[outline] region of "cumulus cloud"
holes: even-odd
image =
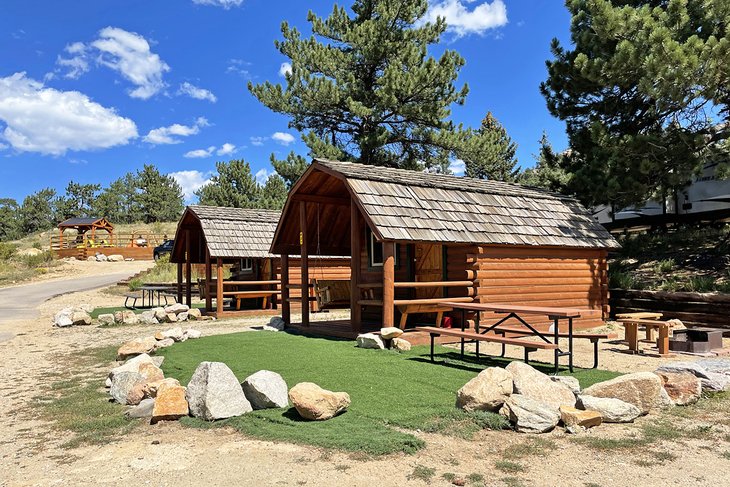
[[[204,173],[197,170],[187,170],[185,171],[179,171],[170,173],[169,176],[171,176],[179,183],[182,188],[185,199],[188,202],[194,198],[196,191],[210,182],[211,172]]]
[[[70,57],[63,57],[59,55],[57,58],[57,64],[67,70],[63,77],[70,79],[78,79],[84,74],[89,71],[89,51],[87,46],[81,42],[76,42],[66,46],[64,52]],[[52,73],[48,73],[47,77],[52,78]]]
[[[282,145],[290,145],[295,141],[295,137],[291,134],[282,132],[275,132],[271,137],[273,140]]]
[[[292,66],[289,62],[285,62],[280,65],[279,74],[280,76],[284,77],[292,72]]]
[[[445,18],[449,31],[454,33],[458,37],[474,34],[482,35],[488,30],[506,25],[508,21],[506,5],[502,0],[496,0],[480,3],[471,9],[466,5],[477,3],[477,0],[443,0],[432,3],[426,15],[426,20],[433,22],[438,17]]]
[[[180,124],[175,124],[165,127],[161,127],[150,130],[148,134],[142,138],[144,141],[154,145],[169,144],[177,144],[183,142],[177,137],[185,137],[198,134],[201,128],[209,125],[208,121],[203,117],[199,117],[194,124],[189,126]]]
[[[255,173],[255,178],[258,184],[262,186],[266,184],[266,183],[269,178],[273,173],[264,168],[261,169]]]
[[[233,7],[239,7],[243,2],[243,0],[193,0],[193,3],[201,5],[216,6],[221,7],[225,9],[229,9]]]
[[[192,150],[184,154],[183,157],[188,158],[206,158],[212,156],[214,151],[216,150],[216,146],[211,146],[206,149],[202,149]]]
[[[217,97],[210,91],[196,86],[188,82],[184,82],[179,87],[178,94],[186,95],[192,98],[200,100],[206,100],[214,103],[217,101]]]
[[[217,155],[229,155],[235,152],[237,147],[233,144],[229,143],[224,143],[216,152]]]
[[[148,99],[165,88],[166,84],[163,80],[163,74],[170,70],[169,66],[156,54],[151,51],[149,42],[139,34],[114,27],[106,27],[99,32],[99,38],[90,44],[101,53],[98,59],[99,63],[119,72],[122,76],[138,87],[128,92],[132,98]]]
[[[464,176],[466,169],[465,162],[460,159],[456,159],[451,161],[448,168],[451,173],[458,176]]]
[[[263,146],[265,141],[269,138],[267,137],[250,137],[250,141],[252,145],[257,146]]]
[[[137,128],[134,122],[117,114],[115,109],[105,107],[93,101],[86,95],[77,91],[62,91],[45,87],[43,83],[26,77],[26,73],[22,72],[0,79],[0,119],[6,125],[2,133],[2,138],[16,150],[55,155],[62,155],[69,150],[75,151],[101,149],[126,144],[137,136]]]

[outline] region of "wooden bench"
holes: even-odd
[[[539,349],[550,350],[556,350],[559,345],[551,343],[531,341],[518,338],[508,338],[482,334],[475,332],[464,331],[446,328],[428,327],[417,327],[416,330],[430,333],[431,340],[430,357],[432,362],[434,362],[434,353],[435,337],[442,335],[457,337],[461,339],[461,354],[463,358],[465,340],[470,340],[476,342],[476,355],[479,360],[479,342],[483,341],[486,342],[499,343],[503,345],[514,345],[524,347],[525,351],[525,362],[529,364],[529,353]]]
[[[125,298],[124,306],[128,309],[134,309],[136,308],[136,304],[138,299],[141,299],[141,295],[132,293],[127,293],[129,294],[124,294]],[[132,300],[132,304],[131,306],[128,304],[130,300]]]
[[[593,343],[594,353],[594,357],[593,368],[597,368],[599,363],[598,358],[599,351],[598,346],[600,338],[601,339],[617,338],[615,334],[598,333],[573,333],[572,338],[588,339]],[[506,336],[506,334],[515,334],[527,336],[534,335],[533,331],[523,328],[507,326],[500,326],[492,331],[502,336]],[[570,338],[571,334],[564,332],[558,332],[558,338]],[[502,356],[504,357],[506,351],[504,344],[502,347]],[[554,336],[554,332],[549,334]]]
[[[625,329],[625,337],[631,353],[640,353],[638,342],[638,330],[639,326],[644,326],[647,330],[652,329],[658,329],[659,336],[656,341],[658,352],[660,356],[670,356],[669,345],[669,330],[674,325],[670,322],[646,319],[621,318],[617,320]]]
[[[251,291],[228,291],[223,293],[224,296],[233,298],[236,303],[236,310],[240,310],[242,300],[247,299],[263,298],[262,309],[267,309],[269,300],[276,295],[280,295],[282,291],[274,290],[255,290]]]
[[[454,311],[452,307],[435,304],[409,304],[407,305],[398,305],[397,307],[401,313],[401,316],[399,325],[400,329],[404,330],[407,323],[408,315],[416,313],[436,313],[435,327],[441,327],[444,312]]]
[[[616,314],[616,319],[620,320],[623,319],[660,320],[664,315],[660,312],[631,312],[629,313],[622,313]],[[655,342],[654,332],[656,328],[650,327],[645,327],[646,337],[646,341],[651,343]]]

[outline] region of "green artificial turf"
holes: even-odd
[[[270,440],[278,440],[373,454],[384,454],[397,451],[413,452],[424,446],[422,440],[395,427],[408,430],[438,431],[467,437],[477,429],[506,427],[506,423],[494,413],[455,414],[456,391],[486,366],[505,366],[509,360],[480,361],[463,360],[450,348],[438,347],[439,356],[436,364],[429,362],[428,347],[415,347],[407,353],[356,348],[353,341],[307,337],[284,333],[260,332],[244,332],[190,340],[160,351],[165,357],[163,368],[167,377],[174,377],[186,384],[201,361],[214,361],[226,363],[241,381],[254,372],[264,369],[274,371],[282,375],[290,387],[300,382],[313,382],[326,389],[347,392],[353,401],[348,411],[328,421],[314,422],[301,420],[294,408],[257,411],[239,417],[214,423],[207,423],[193,419],[185,419],[186,424],[202,427],[232,426],[249,435]],[[620,375],[614,372],[577,370],[574,374],[584,386]]]

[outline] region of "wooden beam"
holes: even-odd
[[[395,243],[391,241],[383,242],[383,320],[382,327],[390,327],[394,326],[394,292],[395,270]]]
[[[302,201],[299,203],[300,211],[300,229],[301,259],[300,265],[301,273],[301,292],[302,314],[302,324],[305,328],[309,326],[309,305],[308,301],[309,277],[308,246],[307,244],[308,238],[306,212],[306,202]]]
[[[209,251],[206,247],[205,264],[205,287],[204,291],[205,299],[205,307],[207,312],[212,312],[212,295],[210,287],[210,284],[212,280],[212,265]]]
[[[326,204],[330,204],[342,206],[347,206],[351,205],[351,199],[348,197],[337,197],[318,195],[299,193],[295,193],[290,197],[292,201],[303,202],[322,203]]]
[[[291,323],[290,307],[289,296],[289,258],[286,254],[281,256],[281,296],[282,318],[288,327]]]
[[[181,303],[183,299],[182,283],[183,279],[183,263],[178,261],[177,266],[177,303]]]
[[[355,202],[351,200],[350,209],[350,214],[351,230],[350,234],[351,242],[351,291],[350,302],[351,314],[351,328],[355,333],[361,331],[361,307],[359,303],[360,297],[360,287],[361,253],[362,246],[361,235],[361,228],[359,215],[359,211]]]
[[[219,314],[223,312],[223,266],[221,258],[217,258],[216,261],[217,278],[216,283],[216,309]]]
[[[192,280],[191,271],[191,261],[192,259],[191,252],[190,231],[186,229],[185,234],[186,260],[185,258],[186,289],[185,291],[186,297],[186,304],[189,308],[192,304],[192,289],[191,278]]]

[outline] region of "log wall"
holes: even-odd
[[[626,290],[612,289],[610,302],[613,314],[646,311],[660,312],[664,315],[662,319],[670,319],[675,318],[690,326],[698,326],[727,329],[730,333],[730,294],[678,292]]]
[[[321,259],[314,257],[309,257],[309,278],[338,280],[340,279],[345,280],[350,279],[351,272],[350,265],[350,258],[332,259],[334,258]],[[289,284],[299,286],[301,283],[301,258],[289,258]],[[301,289],[298,287],[289,290],[290,298],[297,298],[301,297]],[[276,279],[281,279],[281,269],[280,260],[276,258]]]

